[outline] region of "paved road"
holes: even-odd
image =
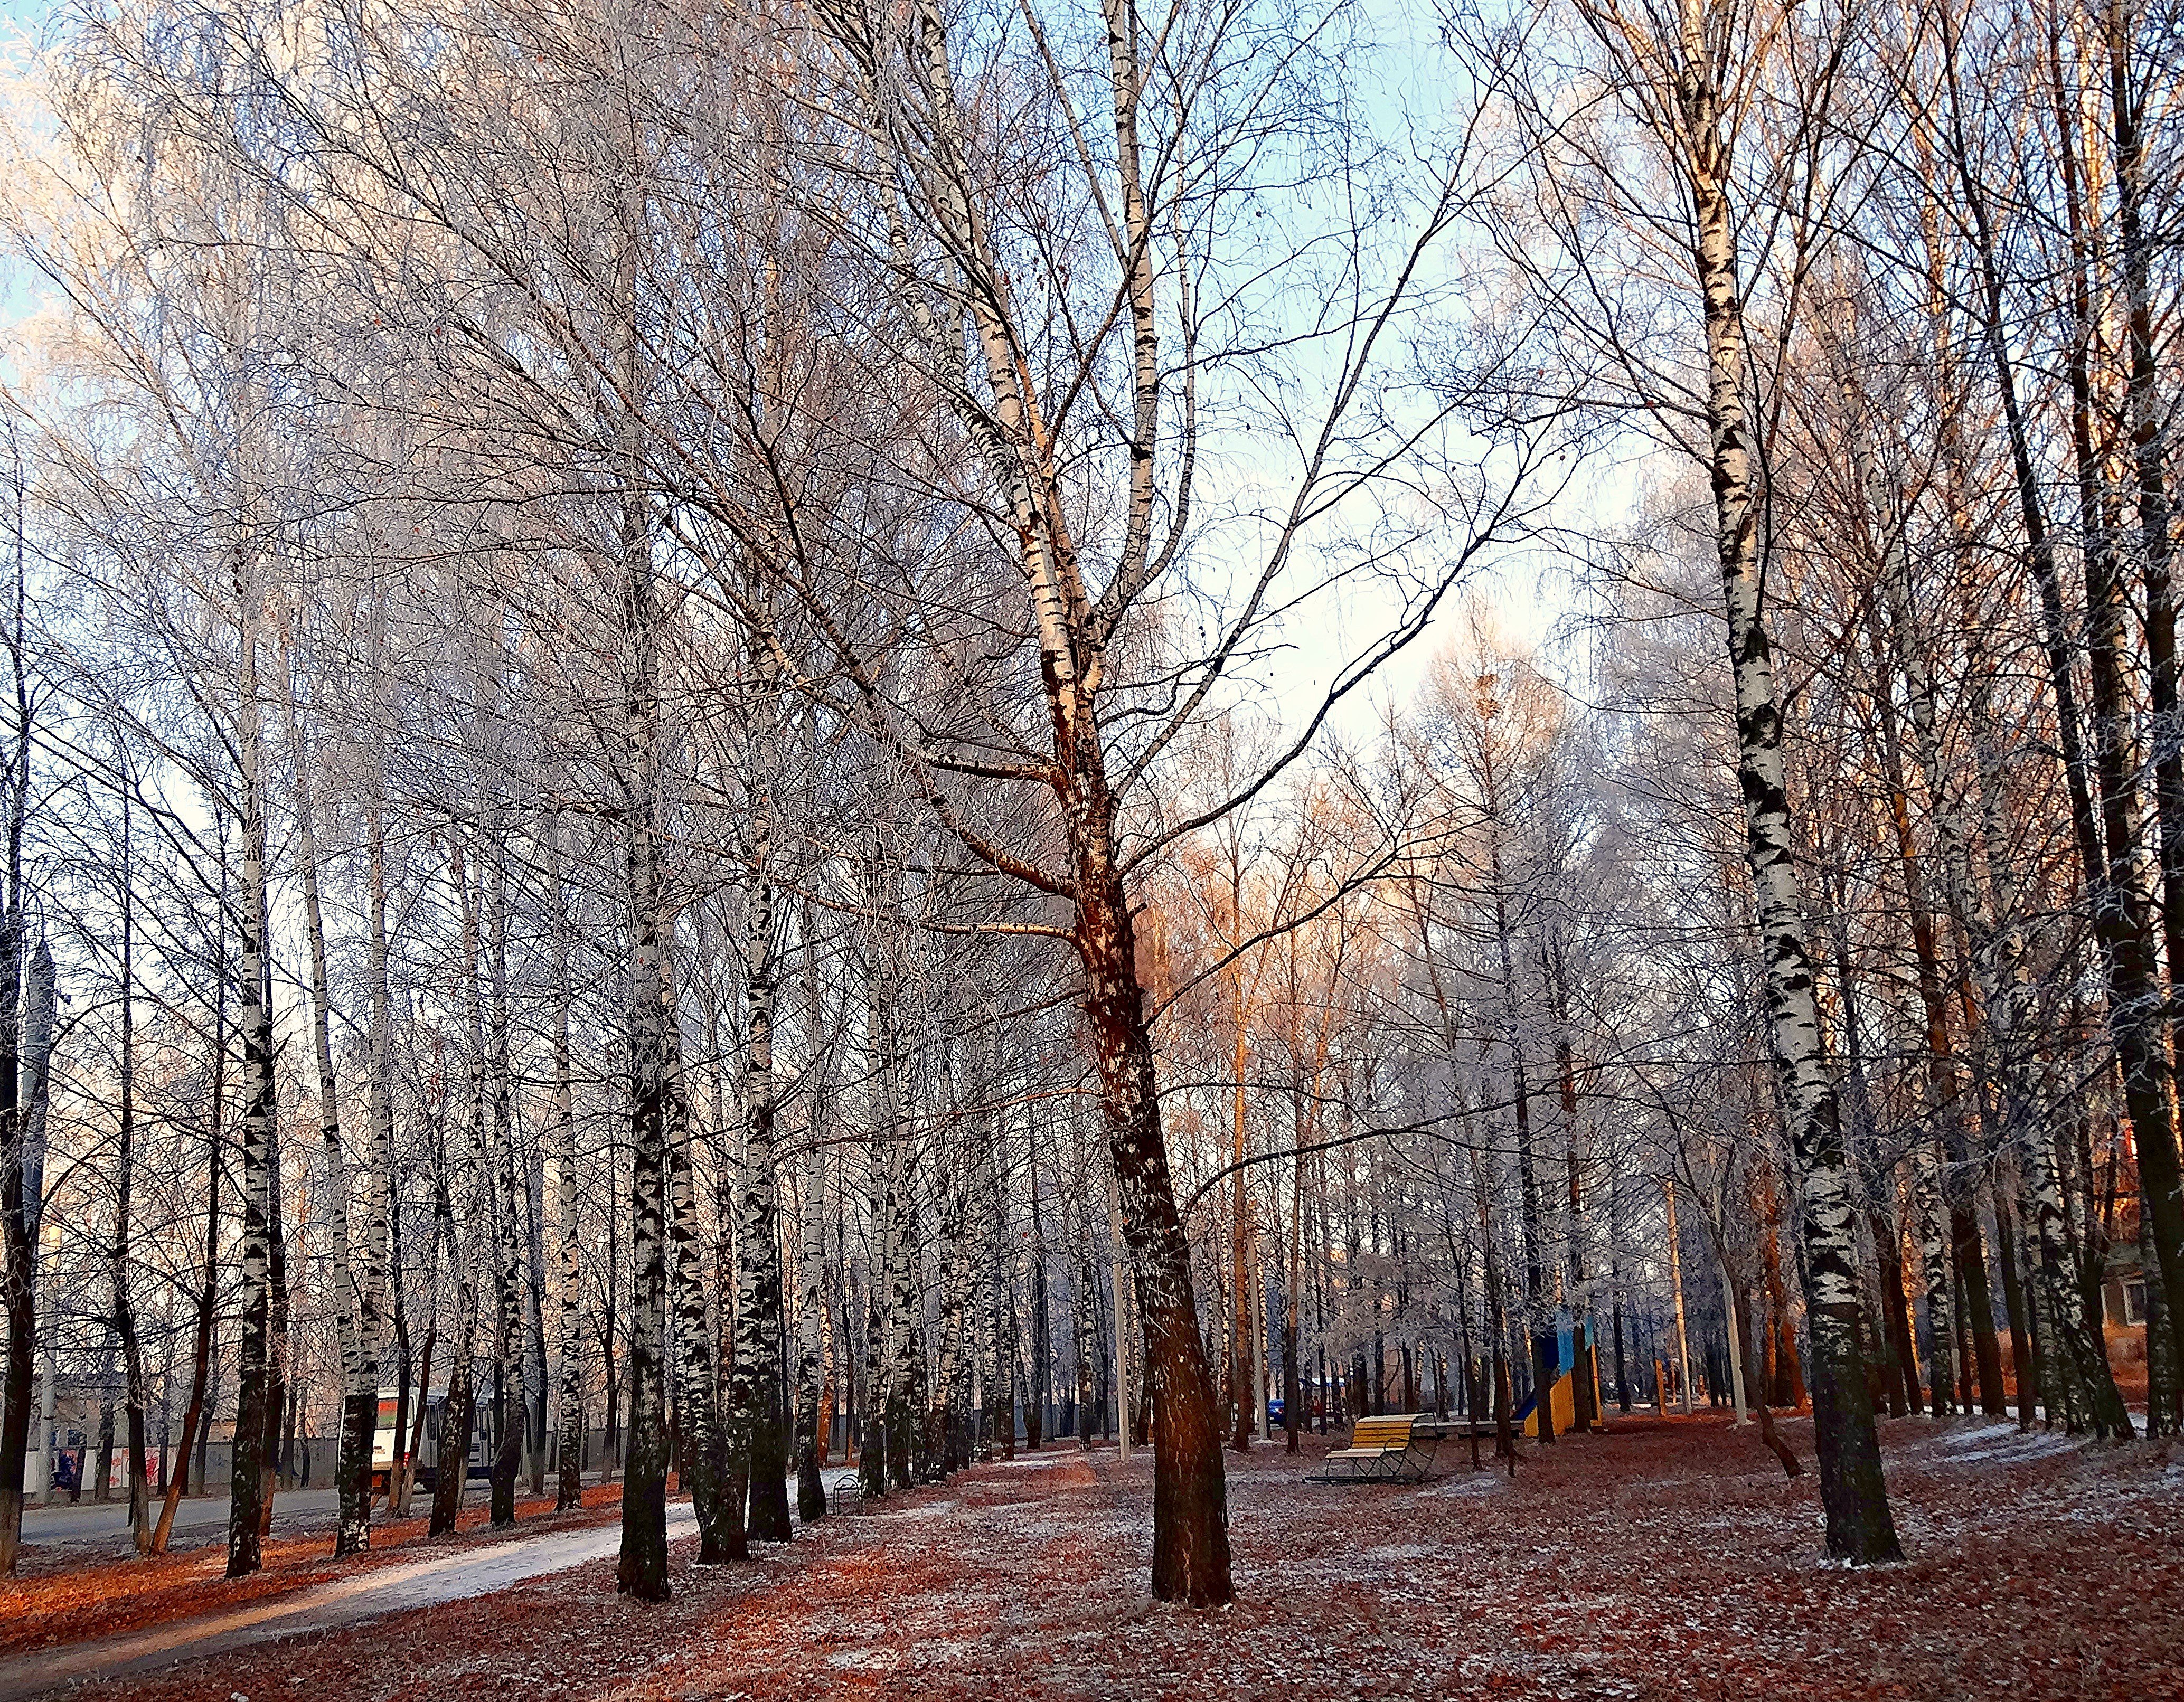
[[[146,1631],[0,1661],[0,1702],[17,1702],[86,1680],[136,1674],[217,1655],[269,1640],[322,1631],[509,1588],[526,1579],[567,1569],[617,1552],[621,1537],[619,1525],[609,1524],[426,1556],[415,1561],[379,1567],[312,1590],[220,1615],[156,1627]],[[667,1508],[670,1539],[694,1529],[694,1514],[686,1500]]]
[[[89,1500],[25,1510],[23,1517],[23,1539],[26,1544],[64,1546],[82,1551],[86,1560],[104,1549],[120,1555],[131,1552],[125,1498],[103,1505]],[[274,1530],[280,1534],[296,1535],[320,1527],[332,1529],[337,1512],[338,1491],[330,1488],[284,1490],[276,1495]],[[226,1530],[230,1512],[227,1497],[186,1498],[178,1504],[172,1536],[177,1548],[217,1539]],[[156,1518],[159,1503],[155,1496],[153,1516]]]

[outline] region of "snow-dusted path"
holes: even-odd
[[[619,1524],[609,1524],[428,1555],[417,1560],[372,1568],[350,1578],[214,1616],[181,1620],[137,1632],[0,1660],[0,1702],[40,1695],[82,1680],[119,1677],[231,1652],[270,1640],[327,1630],[507,1588],[526,1579],[563,1571],[616,1553],[620,1544]],[[669,1505],[670,1540],[694,1530],[694,1516],[687,1500]]]
[[[25,1545],[55,1545],[83,1551],[82,1559],[94,1554],[129,1555],[133,1549],[125,1498],[103,1505],[89,1500],[25,1509],[22,1533]],[[338,1494],[333,1488],[281,1490],[276,1496],[272,1534],[285,1537],[320,1529],[332,1530],[337,1511]],[[229,1517],[229,1500],[225,1495],[184,1499],[178,1503],[173,1530],[176,1549],[190,1547],[188,1538],[205,1541],[223,1540]]]

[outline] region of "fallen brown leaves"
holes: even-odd
[[[1787,1481],[1753,1433],[1704,1416],[1529,1450],[1517,1479],[1469,1473],[1456,1449],[1442,1451],[1450,1471],[1422,1488],[1304,1486],[1302,1462],[1273,1448],[1228,1458],[1239,1602],[1211,1614],[1155,1605],[1145,1596],[1150,1460],[1054,1449],[833,1520],[746,1566],[699,1572],[678,1543],[673,1601],[653,1609],[616,1599],[609,1560],[472,1599],[92,1691],[168,1702],[318,1694],[378,1699],[532,1695],[610,1699],[1255,1697],[1942,1698],[2184,1698],[2184,1467],[2170,1449],[2081,1447],[1981,1421],[1888,1422],[1883,1441],[1908,1564],[1864,1572],[1822,1565],[1815,1476]],[[1810,1461],[1810,1425],[1788,1422],[1784,1434]]]

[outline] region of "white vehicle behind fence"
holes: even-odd
[[[372,1449],[371,1478],[375,1493],[387,1493],[391,1486],[393,1470],[406,1439],[397,1436],[396,1425],[399,1393],[392,1388],[381,1388]],[[436,1481],[439,1434],[446,1392],[433,1390],[426,1398],[426,1424],[417,1457],[416,1482],[429,1489]],[[490,1472],[490,1402],[480,1400],[474,1410],[467,1477],[482,1477]],[[414,1393],[407,1416],[413,1431],[417,1418]]]

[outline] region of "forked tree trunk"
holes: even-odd
[[[1071,937],[1084,969],[1082,1003],[1099,1067],[1106,1132],[1119,1184],[1124,1229],[1141,1282],[1149,1386],[1156,1416],[1152,1590],[1158,1598],[1217,1605],[1233,1596],[1217,1421],[1168,1166],[1122,864],[1115,846],[1116,808],[1096,708],[1106,648],[1123,616],[1164,565],[1150,549],[1162,377],[1153,205],[1141,178],[1137,114],[1143,87],[1138,15],[1119,3],[1105,8],[1118,223],[1130,236],[1122,253],[1131,334],[1132,433],[1127,507],[1112,582],[1095,606],[1079,573],[1057,459],[1027,380],[1006,271],[993,253],[970,186],[976,180],[952,82],[950,24],[937,0],[916,0],[905,21],[930,129],[892,132],[924,197],[916,209],[947,255],[971,279],[948,325],[935,322],[914,262],[903,267],[900,300],[955,397],[960,417],[984,458],[1017,531],[1055,743],[1050,781],[1067,843],[1071,876],[1064,882],[987,845],[983,858],[1072,906]],[[885,109],[882,69],[861,19],[827,7],[820,14],[862,77],[872,111]],[[900,203],[890,202],[891,233],[900,259],[911,260]],[[973,398],[967,369],[974,349],[988,401]]]

